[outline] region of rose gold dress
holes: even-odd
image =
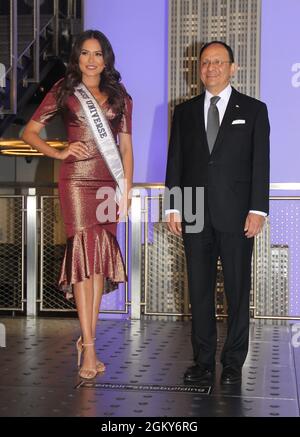
[[[118,283],[126,281],[125,269],[120,249],[116,237],[117,221],[107,221],[99,222],[96,216],[96,209],[103,200],[96,199],[97,190],[102,187],[111,187],[115,189],[116,184],[98,150],[81,106],[76,97],[73,95],[67,98],[66,108],[62,113],[67,130],[68,142],[83,141],[88,147],[90,155],[86,158],[77,158],[71,155],[61,163],[58,186],[61,208],[67,236],[67,240],[65,252],[58,283],[59,288],[67,293],[67,298],[72,296],[71,285],[84,280],[95,273],[103,273],[105,280],[105,293],[117,288]],[[124,112],[121,119],[117,119],[109,104],[105,102],[101,107],[109,122],[113,134],[116,140],[119,132],[131,134],[132,99],[126,95]],[[32,119],[43,124],[48,123],[59,111],[56,99],[57,90],[62,81],[58,81],[52,88],[34,114]]]

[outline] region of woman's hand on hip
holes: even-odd
[[[59,159],[63,160],[70,156],[71,155],[77,158],[84,158],[88,157],[88,148],[84,142],[78,141],[74,141],[76,142],[70,142],[66,148],[61,151],[60,150]]]

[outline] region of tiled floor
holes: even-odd
[[[221,366],[217,367],[216,382],[207,395],[196,389],[188,391],[181,376],[192,361],[190,341],[190,322],[102,320],[97,328],[97,348],[100,356],[107,366],[107,371],[92,383],[82,383],[77,374],[75,342],[79,334],[79,325],[77,319],[40,318],[34,319],[1,317],[0,322],[5,325],[7,336],[7,346],[0,349],[0,416],[41,416],[60,417],[64,416],[131,417],[160,417],[249,416],[253,417],[280,416],[299,417],[299,401],[296,390],[300,388],[300,348],[293,348],[291,344],[291,329],[289,325],[283,326],[266,325],[252,322],[250,349],[243,371],[243,381],[241,386],[228,388],[219,385]],[[219,350],[224,339],[225,325],[219,322]]]

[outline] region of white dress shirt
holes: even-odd
[[[229,100],[232,92],[232,88],[230,84],[221,92],[218,95],[220,98],[216,105],[218,109],[219,115],[219,121],[220,125],[221,125]],[[208,112],[210,105],[210,99],[215,95],[211,94],[207,89],[205,93],[204,108],[205,129],[207,129],[207,124]]]
[[[216,105],[218,109],[219,113],[219,119],[220,125],[221,125],[227,106],[232,92],[232,88],[230,84],[228,84],[228,86],[222,91],[218,94],[220,98]],[[208,112],[210,104],[210,99],[215,95],[211,94],[207,89],[205,92],[204,109],[205,129],[207,129],[207,124]],[[265,218],[267,215],[267,213],[261,211],[251,210],[249,212],[264,216]],[[172,213],[180,213],[178,210],[174,209],[169,209],[165,211],[165,215]]]

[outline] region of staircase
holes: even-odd
[[[18,56],[20,56],[25,49],[29,46],[32,41],[34,37],[33,28],[34,28],[33,17],[32,15],[18,15],[17,23],[18,29]],[[9,45],[10,25],[10,19],[9,15],[0,15],[0,62],[7,66],[11,65],[10,64],[10,49]],[[44,28],[45,25],[49,22],[52,17],[51,15],[40,15],[40,28]]]
[[[43,82],[51,86],[54,79],[58,79],[57,73],[64,74],[65,66],[69,56],[69,51],[75,32],[81,32],[81,8],[78,1],[46,0],[47,13],[43,13],[43,8],[38,0],[32,1],[32,7],[28,7],[28,1],[21,9],[22,2],[15,0],[5,0],[9,7],[0,9],[0,137],[5,136],[5,130],[19,115]],[[15,65],[11,61],[11,36],[17,35],[17,41],[12,45],[12,49],[16,48],[16,52],[12,59],[15,60]],[[38,31],[35,31],[35,23],[39,24]],[[12,27],[11,33],[11,26],[14,22],[18,25]],[[5,77],[2,76],[5,69]],[[27,9],[24,14],[25,5]]]

